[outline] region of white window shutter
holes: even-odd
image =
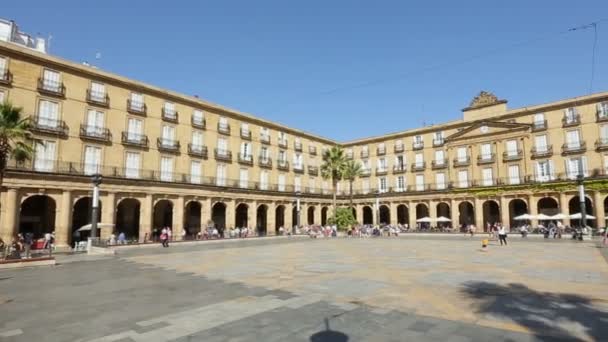
[[[553,160],[549,160],[549,169],[550,179],[553,180],[556,178],[555,175],[555,169]]]

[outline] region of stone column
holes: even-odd
[[[397,209],[398,203],[394,202],[391,202],[390,205],[390,224],[393,225],[397,225],[398,221],[398,214]]]
[[[437,217],[437,202],[435,201],[429,201],[429,212],[431,220],[432,220],[431,225],[432,226],[436,226],[438,225],[436,221]]]
[[[174,202],[173,207],[172,220],[173,240],[181,240],[183,235],[184,225],[184,196],[179,196]]]
[[[378,220],[379,218],[379,206],[376,206],[376,202],[374,198],[374,201],[372,205],[371,204],[372,210],[372,223],[374,226],[379,224]],[[380,201],[379,204],[380,205],[381,205]]]
[[[274,203],[268,203],[267,206],[266,220],[267,222],[266,231],[267,229],[267,235],[271,236],[276,235],[276,204]]]
[[[363,224],[363,205],[359,204],[354,204],[354,205],[356,209],[356,220],[359,224]],[[328,214],[329,216],[329,212],[328,210]]]
[[[17,188],[8,188],[6,192],[1,195],[3,195],[2,210],[2,214],[0,217],[0,222],[3,222],[0,225],[0,235],[6,244],[9,244],[18,233],[18,221],[19,217],[17,207],[18,209],[19,195]]]
[[[61,205],[55,218],[55,246],[58,248],[67,248],[70,246],[71,236],[70,227],[71,229],[72,213],[72,193],[68,190],[63,190],[61,198]]]
[[[139,239],[140,242],[147,242],[143,239],[152,240],[153,210],[153,194],[147,194],[141,206],[140,224]]]
[[[529,194],[528,199],[528,204],[529,214],[533,216],[537,216],[538,214],[537,202],[534,196]],[[536,228],[538,225],[538,219],[532,219],[531,222],[532,228]]]
[[[501,222],[503,225],[508,226],[511,228],[510,225],[509,206],[508,203],[509,203],[508,199],[504,196],[500,196],[500,204]]]
[[[248,225],[257,232],[258,227],[257,222],[257,205],[258,207],[257,201],[253,201],[253,202],[249,204],[248,211]]]
[[[409,225],[410,229],[415,229],[417,226],[416,219],[416,203],[412,202],[411,201],[408,205],[409,217]]]
[[[322,205],[318,205],[314,207],[316,208],[315,209],[314,222],[315,224],[320,225],[322,224],[321,214],[322,210]]]
[[[116,201],[116,197],[114,192],[107,192],[102,201],[102,208],[101,223],[115,225]],[[108,239],[116,227],[101,227],[100,238],[103,240]]]
[[[567,216],[571,214],[573,214],[569,212],[569,207],[567,198],[567,194],[564,192],[560,192],[559,197],[559,206],[560,212],[566,215],[567,217],[563,219],[563,224],[566,226],[570,226],[571,222],[569,217]]]
[[[594,198],[593,203],[595,211],[594,214],[596,217],[597,228],[605,227],[606,226],[604,208],[604,204],[602,200],[602,195],[599,191],[595,191],[594,194]]]
[[[300,224],[304,226],[307,225],[308,225],[308,206],[310,206],[306,203],[301,202],[300,209],[299,218],[300,216]]]
[[[450,219],[452,220],[451,224],[453,228],[459,229],[460,228],[459,215],[458,205],[456,199],[451,198],[450,203]]]
[[[483,205],[481,199],[477,198],[476,197],[474,201],[475,213],[475,223],[478,232],[482,232],[485,231],[485,222],[483,222]]]
[[[284,219],[284,229],[287,231],[293,231],[293,209],[295,205],[296,204],[285,204]]]
[[[212,213],[211,198],[207,198],[202,201],[201,202],[201,223],[202,227],[206,229],[207,225],[207,222],[212,219]]]
[[[235,212],[236,204],[234,200],[230,200],[224,204],[226,204],[225,218],[226,224],[225,230],[226,229],[227,231],[227,229],[236,227],[236,221]]]

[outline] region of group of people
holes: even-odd
[[[15,236],[10,243],[7,243],[0,237],[0,259],[30,259],[32,256],[32,249],[41,249],[50,251],[53,247],[53,243],[55,239],[55,232],[49,232],[45,233],[42,239],[35,239],[33,232],[26,232],[24,233],[20,233]]]

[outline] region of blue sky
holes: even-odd
[[[353,0],[265,1],[162,1],[157,5],[150,1],[85,1],[37,1],[19,0],[3,4],[0,17],[16,20],[25,32],[52,35],[51,53],[71,60],[93,62],[105,70],[191,95],[340,141],[387,133],[460,118],[462,109],[481,90],[488,90],[509,101],[510,108],[588,94],[590,83],[593,30],[583,30],[563,33],[570,28],[605,19],[598,27],[594,92],[608,90],[608,1],[521,0],[501,1],[365,1]],[[102,58],[95,62],[95,53],[100,51]]]

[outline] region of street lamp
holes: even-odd
[[[380,226],[378,225],[380,225],[379,219],[380,221],[379,208],[379,200],[380,190],[377,190],[376,192],[375,207],[376,225]]]
[[[577,180],[579,195],[580,206],[581,216],[581,221],[582,231],[586,231],[587,224],[586,211],[585,195],[584,182],[584,173],[582,160],[580,160],[579,163]],[[589,238],[591,234],[589,231]]]
[[[297,230],[300,226],[300,209],[301,211],[300,200],[301,193],[302,192],[298,191],[296,193],[296,227],[292,227],[292,234],[295,235]]]
[[[98,223],[97,221],[99,214],[99,186],[102,182],[102,176],[99,174],[94,174],[92,178],[93,188],[92,212],[91,225],[91,231],[90,238],[95,240],[97,233],[97,227]]]

